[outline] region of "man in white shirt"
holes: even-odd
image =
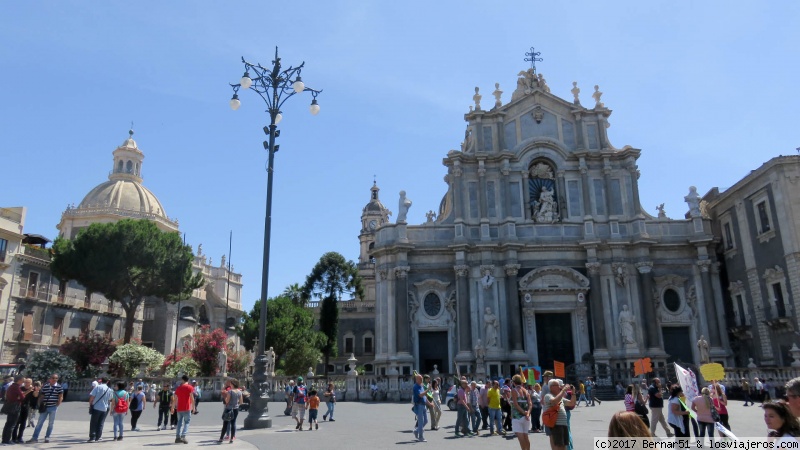
[[[111,395],[111,388],[107,387],[108,379],[104,377],[100,381],[98,385],[94,388],[90,394],[89,402],[91,415],[90,422],[90,433],[88,442],[97,442],[101,440],[104,423],[108,413],[109,403]]]
[[[757,395],[762,405],[763,405],[764,397],[764,386],[762,382],[758,377],[754,378],[755,384],[756,395]]]

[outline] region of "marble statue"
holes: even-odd
[[[540,192],[539,198],[534,205],[534,218],[536,223],[553,223],[557,221],[558,215],[557,203],[554,198],[554,194],[553,190],[543,186]]]
[[[576,81],[573,81],[573,89],[572,87],[571,92],[573,95],[575,104],[580,104],[579,96],[580,92],[580,88],[578,88],[577,83]]]
[[[220,268],[224,268],[226,264],[226,255],[223,254],[221,258]]]
[[[223,376],[226,376],[227,372],[227,354],[224,348],[219,352],[217,359],[218,369],[218,373]]]
[[[411,200],[406,197],[406,191],[402,190],[399,195],[400,195],[399,202],[399,210],[397,218],[397,223],[405,223],[406,221],[408,211],[412,204]]]
[[[495,83],[495,91],[492,93],[495,98],[495,108],[498,108],[502,106],[502,104],[501,97],[503,92],[499,88],[499,83]]]
[[[461,145],[462,152],[466,153],[472,151],[474,144],[474,140],[472,134],[472,127],[468,125],[465,131],[465,136],[464,140]]]
[[[429,210],[426,214],[426,218],[427,222],[434,222],[435,218],[436,218],[436,214],[433,210]]]
[[[485,332],[486,346],[487,348],[498,347],[498,340],[499,320],[496,315],[493,314],[490,307],[486,307],[484,316],[483,320],[485,325]]]
[[[537,79],[539,87],[546,92],[550,93],[550,89],[545,80],[543,74],[540,73],[536,75],[538,79]]]
[[[709,343],[705,340],[702,334],[697,342],[698,354],[701,364],[705,364],[710,362]]]
[[[269,376],[274,376],[275,360],[276,356],[272,346],[269,350],[265,351],[266,363],[266,371]]]
[[[683,198],[689,207],[689,213],[690,217],[694,218],[702,216],[700,209],[700,201],[701,199],[697,192],[697,188],[694,186],[690,186],[690,191],[688,195]]]
[[[482,98],[482,96],[479,92],[479,87],[475,87],[475,94],[473,97],[473,99],[475,103],[475,111],[480,111],[481,107],[480,102]]]
[[[621,335],[623,344],[634,344],[636,343],[634,330],[635,320],[628,308],[628,304],[624,304],[618,318],[620,329],[620,335]]]
[[[656,209],[658,212],[658,218],[661,219],[666,218],[666,214],[664,208],[665,203],[662,203],[656,207]]]
[[[198,244],[197,252],[197,256],[202,256],[202,243],[200,244]]]
[[[486,354],[486,350],[484,345],[483,344],[481,339],[478,339],[477,343],[474,348],[475,357],[478,363],[479,364],[480,364],[484,361]]]
[[[601,98],[603,94],[599,89],[599,85],[595,85],[594,87],[595,91],[592,95],[593,98],[596,102],[595,108],[603,108],[604,104],[601,102]]]

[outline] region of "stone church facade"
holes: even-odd
[[[640,357],[649,356],[657,367],[675,361],[699,364],[698,340],[708,341],[711,360],[727,363],[732,360],[723,315],[722,291],[710,220],[701,213],[700,197],[693,187],[685,198],[690,212],[681,220],[650,216],[640,205],[637,161],[642,151],[627,145],[617,149],[609,141],[606,131],[611,110],[604,105],[597,85],[589,108],[580,102],[580,90],[574,82],[570,101],[553,95],[543,76],[532,69],[522,72],[509,102],[504,103],[497,84],[489,107],[481,106],[482,96],[476,87],[461,150],[450,150],[443,159],[447,189],[437,213],[429,212],[425,223],[417,225],[405,222],[414,186],[401,194],[395,223],[389,222],[390,211],[379,201],[377,184],[362,214],[359,267],[366,284],[366,301],[375,301],[375,331],[374,366],[377,374],[400,373],[461,370],[491,375],[512,373],[518,365],[536,364],[551,369],[555,360],[569,365],[587,360],[624,368]]]

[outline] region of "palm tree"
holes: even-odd
[[[282,294],[283,297],[287,297],[296,305],[301,306],[305,306],[306,302],[304,301],[303,294],[303,288],[297,282],[286,287]]]
[[[327,378],[329,360],[331,356],[336,356],[338,352],[337,346],[338,324],[338,308],[337,301],[341,299],[344,294],[354,294],[359,300],[363,300],[363,285],[355,263],[347,260],[340,254],[336,252],[328,252],[323,255],[308,276],[302,290],[304,302],[308,302],[312,296],[323,299],[320,310],[320,331],[326,336],[321,350],[325,357],[325,374]]]

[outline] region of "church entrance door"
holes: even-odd
[[[662,331],[664,343],[664,350],[669,356],[667,360],[668,363],[677,362],[682,365],[690,364],[694,364],[694,361],[689,331],[689,327],[663,327]]]
[[[573,364],[575,360],[571,314],[569,313],[544,313],[546,314],[535,314],[537,344],[538,350],[539,364],[543,370],[553,370],[553,361],[559,361],[565,363],[565,367]]]
[[[431,373],[434,369],[435,364],[440,372],[447,372],[448,368],[447,362],[450,360],[448,353],[448,331],[419,331],[419,361],[421,373]]]

